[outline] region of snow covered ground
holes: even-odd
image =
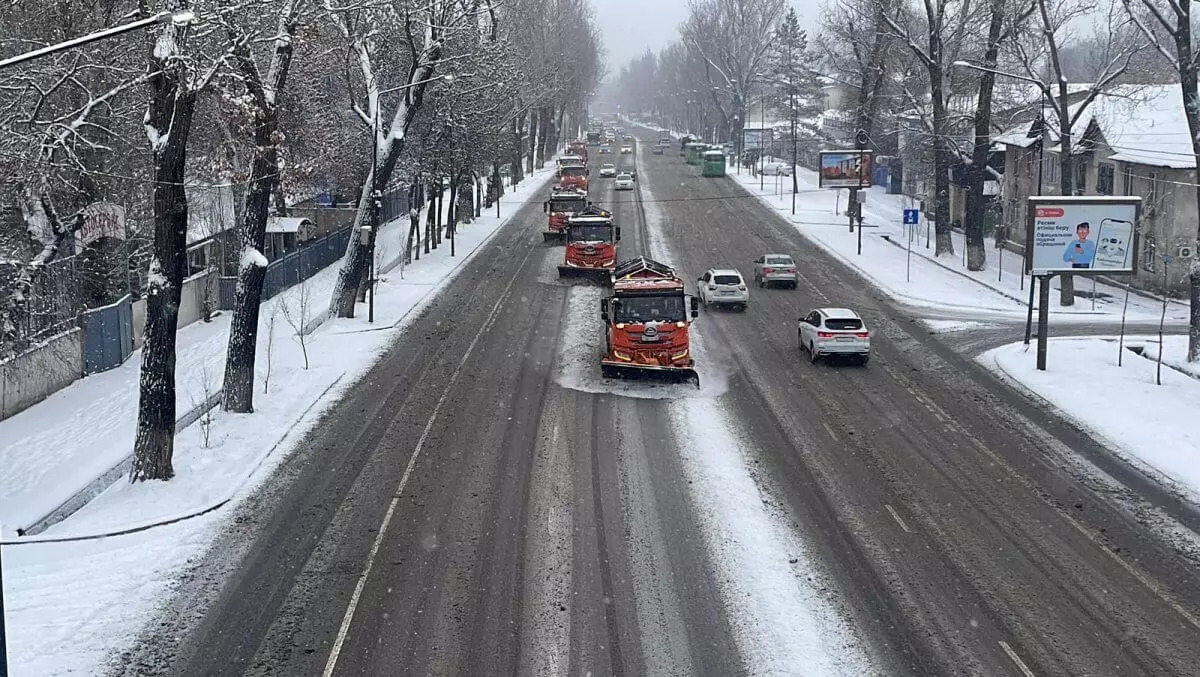
[[[1036,371],[1036,350],[1019,343],[998,347],[977,358],[985,366],[1052,405],[1140,469],[1200,501],[1200,431],[1190,422],[1200,408],[1200,380],[1163,366],[1161,386],[1155,384],[1157,337],[1126,337],[1126,347],[1145,347],[1145,358],[1125,349],[1119,366],[1117,337],[1050,338],[1046,372]],[[1164,363],[1185,364],[1186,337],[1169,337],[1164,346]]]
[[[411,318],[479,251],[519,206],[544,187],[551,171],[542,169],[504,197],[505,218],[487,215],[459,229],[456,258],[449,257],[449,242],[400,271],[394,268],[379,285],[374,325],[368,325],[364,306],[356,319],[331,319],[306,338],[308,366],[295,332],[281,313],[285,306],[295,319],[307,297],[309,319],[326,309],[338,264],[265,304],[259,338],[259,376],[254,415],[231,415],[215,410],[207,439],[201,422],[184,429],[175,439],[176,480],[135,484],[119,480],[72,517],[37,536],[5,540],[4,555],[8,644],[13,677],[99,673],[106,661],[126,648],[175,586],[184,566],[225,534],[229,507],[147,530],[92,540],[98,534],[130,530],[195,514],[242,499],[270,475],[323,412],[373,364]],[[14,527],[66,497],[125,456],[132,446],[138,361],[136,355],[122,368],[83,380],[0,425],[5,447],[0,453],[0,512],[9,538]],[[228,323],[226,317],[209,324],[198,323],[181,331],[177,378],[182,407],[191,408],[191,398],[204,392],[205,374],[213,388],[222,378]],[[392,223],[380,233],[383,262],[399,254],[407,223]],[[263,393],[268,342],[272,347],[270,382]],[[272,341],[267,341],[272,308],[278,308]]]

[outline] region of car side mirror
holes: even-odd
[[[607,321],[609,317],[607,307],[607,303],[608,299],[600,299],[600,314],[602,320]]]
[[[549,208],[549,204],[548,202],[544,202],[543,204],[544,212],[547,212],[548,214]]]
[[[698,306],[698,299],[693,295],[690,299],[690,308],[691,316],[693,319],[697,318],[699,313]]]
[[[621,236],[621,229],[620,227],[616,227],[615,232],[615,239],[620,242]]]

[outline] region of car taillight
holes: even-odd
[[[856,332],[855,336],[862,339],[870,338],[870,334],[867,330],[863,332]]]
[[[796,273],[796,268],[794,267],[789,267],[787,270],[788,273],[792,273],[792,274]]]
[[[834,338],[835,334],[831,332],[818,332],[817,335],[818,338],[825,339]]]
[[[737,288],[741,291],[746,291],[747,289],[746,285],[744,284],[740,284]]]
[[[764,268],[763,271],[764,274],[771,274],[775,272],[773,268]]]

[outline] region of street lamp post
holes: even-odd
[[[0,61],[0,69],[6,68],[53,54],[150,26],[170,24],[178,26],[189,25],[195,21],[195,14],[190,10],[180,10],[159,12],[153,16],[79,37],[8,58]]]

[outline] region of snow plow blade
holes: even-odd
[[[608,378],[655,381],[669,383],[689,383],[699,390],[700,382],[699,376],[695,369],[690,368],[668,367],[623,363],[601,362],[602,377]]]
[[[562,243],[564,240],[564,233],[561,231],[543,231],[543,239],[544,243]]]
[[[560,277],[566,277],[581,278],[604,285],[611,285],[612,275],[611,269],[603,268],[585,268],[561,265],[558,268]]]

